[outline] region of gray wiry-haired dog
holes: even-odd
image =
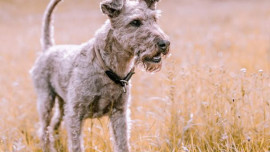
[[[53,45],[51,22],[51,15],[55,7],[60,0],[52,0],[45,12],[43,24],[42,48],[43,52],[36,61],[32,71],[32,77],[38,98],[38,108],[41,124],[41,139],[43,151],[55,151],[54,144],[53,132],[58,129],[64,114],[68,134],[69,146],[69,150],[75,152],[79,152],[83,150],[83,144],[81,140],[81,129],[83,124],[83,120],[87,118],[98,118],[105,115],[109,115],[114,144],[114,151],[119,152],[129,152],[128,136],[127,113],[129,99],[130,89],[127,85],[130,78],[133,73],[134,66],[141,65],[148,71],[152,72],[161,69],[161,57],[168,54],[169,50],[169,42],[167,37],[157,24],[158,12],[155,8],[157,0],[138,0],[134,1],[122,0],[106,0],[101,3],[101,9],[103,13],[107,15],[109,19],[96,33],[95,37],[89,41],[81,45]],[[57,100],[56,112],[52,118],[52,110]]]

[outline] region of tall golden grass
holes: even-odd
[[[212,0],[197,1],[177,0],[163,0],[158,7],[164,12],[159,22],[161,26],[171,39],[171,57],[166,59],[162,69],[159,73],[151,74],[136,69],[136,74],[132,80],[131,125],[131,151],[154,152],[173,152],[192,151],[197,152],[201,151],[214,152],[218,151],[235,152],[265,152],[270,151],[270,55],[270,1],[266,0],[257,1],[225,0],[216,1]],[[0,99],[0,152],[19,151],[28,152],[35,151],[41,151],[38,138],[36,133],[38,126],[38,119],[36,107],[36,98],[28,72],[37,56],[40,49],[39,43],[42,13],[48,1],[14,0],[0,0]],[[107,17],[99,12],[99,1],[80,0],[76,1],[65,0],[59,7],[55,15],[55,35],[57,43],[73,43],[77,44],[86,41],[94,35],[94,31],[100,27]],[[101,119],[87,120],[83,129],[86,152],[108,152],[112,151],[107,117]],[[67,151],[66,133],[63,125],[58,146],[59,151]]]

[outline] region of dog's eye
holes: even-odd
[[[131,25],[135,27],[139,27],[143,24],[142,23],[140,20],[136,19],[137,20],[132,20],[134,21],[130,22],[130,26]]]

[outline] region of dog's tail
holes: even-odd
[[[52,16],[51,18],[54,8],[55,10],[56,5],[62,0],[51,0],[45,11],[43,18],[42,32],[41,41],[42,50],[44,51],[46,50],[53,45],[54,45],[53,31],[53,27],[51,21],[52,23]]]

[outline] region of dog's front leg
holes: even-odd
[[[65,122],[67,126],[68,138],[69,148],[69,152],[82,152],[83,150],[81,135],[82,122],[82,118],[81,114],[77,111],[78,112],[69,112],[66,116]]]
[[[110,115],[111,131],[113,135],[114,143],[114,152],[129,152],[128,134],[127,118],[126,111],[127,110],[119,110],[115,111]]]

